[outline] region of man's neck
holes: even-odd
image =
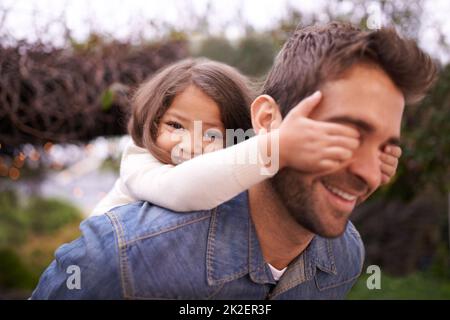
[[[256,229],[261,248],[265,261],[269,263],[277,269],[282,269],[286,266],[302,252],[304,251],[312,239],[314,234],[299,225],[291,216],[276,194],[268,181],[265,181],[249,189],[249,210]]]

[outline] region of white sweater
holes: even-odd
[[[274,175],[278,168],[267,169],[263,164],[263,159],[259,156],[261,151],[257,135],[245,141],[221,150],[201,155],[175,166],[161,163],[146,150],[135,145],[132,140],[127,145],[122,156],[120,168],[120,176],[112,189],[97,205],[90,216],[104,214],[114,207],[134,202],[138,200],[145,200],[162,207],[175,211],[209,210],[227,201],[256,184]]]

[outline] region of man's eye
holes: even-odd
[[[172,121],[170,121],[166,122],[167,125],[175,129],[184,129],[184,128],[180,123]]]

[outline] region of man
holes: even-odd
[[[282,118],[295,116],[296,109],[289,113],[298,102],[317,90],[322,91],[322,101],[310,114],[311,119],[349,125],[360,132],[360,145],[349,162],[339,171],[322,175],[301,173],[287,163],[273,178],[259,184],[213,210],[179,214],[142,201],[116,208],[105,215],[89,219],[81,225],[82,237],[58,249],[55,260],[43,275],[31,298],[38,299],[338,299],[344,298],[361,273],[364,259],[364,247],[357,231],[348,219],[356,204],[363,201],[380,186],[381,176],[379,155],[387,144],[398,143],[404,105],[421,99],[434,80],[436,71],[431,59],[418,48],[414,42],[400,38],[392,29],[364,32],[348,24],[332,23],[325,26],[297,30],[279,53],[264,85],[263,92],[252,104],[252,123],[255,131],[276,129],[283,125]],[[79,286],[70,283],[75,275],[67,270],[79,270]]]

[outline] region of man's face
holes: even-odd
[[[401,121],[404,105],[404,100],[403,96],[384,71],[374,66],[363,64],[357,64],[350,68],[343,77],[337,80],[328,82],[321,87],[323,98],[320,104],[314,111],[310,118],[317,120],[344,124],[357,129],[361,135],[359,148],[355,151],[351,160],[340,170],[327,175],[304,174],[289,168],[284,169],[271,179],[272,185],[290,213],[299,224],[316,234],[326,237],[337,237],[344,232],[350,215],[357,203],[362,202],[380,186],[381,180],[380,161],[379,156],[386,144],[397,143],[400,135]]]

